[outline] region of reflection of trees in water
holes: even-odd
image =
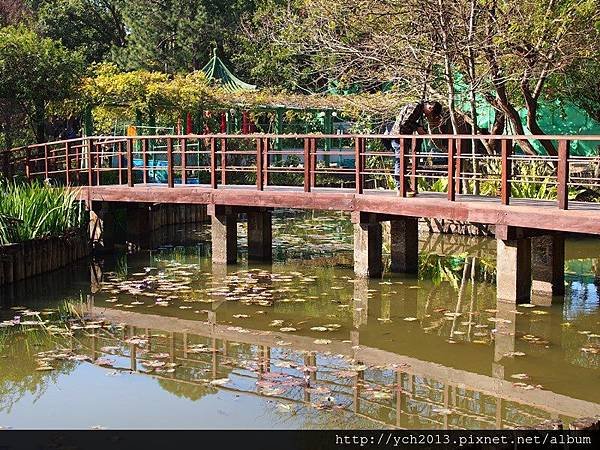
[[[10,412],[15,404],[27,395],[32,395],[34,404],[43,395],[50,386],[56,383],[59,377],[74,370],[76,363],[71,361],[63,361],[53,366],[56,370],[50,371],[36,371],[37,365],[36,356],[38,352],[55,349],[60,344],[57,338],[44,330],[36,329],[26,331],[12,327],[0,329],[0,411]]]
[[[469,270],[468,275],[471,282],[493,282],[495,277],[495,261],[471,256],[464,254],[453,256],[444,256],[433,253],[420,252],[419,257],[419,279],[432,281],[436,286],[444,281],[449,282],[455,289],[459,289],[463,276],[465,265],[475,264],[475,270]]]
[[[218,393],[218,389],[212,386],[205,384],[200,384],[182,383],[178,375],[177,379],[172,379],[162,378],[158,380],[158,382],[162,389],[181,398],[185,398],[195,402],[206,395],[210,395]],[[185,376],[181,378],[186,378]]]

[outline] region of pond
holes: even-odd
[[[420,277],[385,274],[380,280],[355,279],[352,267],[352,225],[347,214],[277,212],[274,217],[274,262],[268,265],[248,264],[242,239],[238,266],[211,267],[209,226],[198,225],[172,228],[154,236],[156,250],[111,255],[8,288],[0,292],[0,428],[285,428],[302,429],[341,428],[480,429],[532,426],[546,419],[570,420],[600,413],[600,370],[599,243],[589,239],[567,240],[566,296],[549,306],[529,304],[514,306],[495,301],[495,243],[494,239],[420,234]]]

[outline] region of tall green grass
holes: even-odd
[[[0,180],[0,245],[4,245],[44,237],[60,235],[70,230],[82,227],[85,222],[86,212],[81,202],[77,200],[77,192],[63,187],[56,187],[36,182],[31,183],[14,181]]]

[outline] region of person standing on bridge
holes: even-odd
[[[408,103],[401,108],[391,128],[387,128],[385,134],[390,134],[411,135],[416,132],[421,135],[426,134],[424,119],[426,119],[429,125],[436,125],[440,123],[442,112],[442,105],[438,102],[432,101]],[[386,147],[393,149],[394,153],[394,181],[398,196],[400,187],[400,156],[401,152],[399,139],[390,139]],[[406,155],[410,152],[411,140],[405,138],[404,143],[404,154]]]

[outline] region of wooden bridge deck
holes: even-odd
[[[502,205],[499,198],[456,194],[456,201],[448,201],[445,193],[422,192],[415,197],[398,197],[391,190],[365,190],[359,195],[354,189],[340,188],[315,188],[305,193],[301,187],[265,186],[263,190],[258,190],[252,185],[220,185],[214,190],[208,185],[176,185],[172,188],[159,184],[136,184],[133,188],[123,185],[79,187],[81,198],[88,201],[199,204],[249,207],[290,208],[374,213],[386,215],[419,217],[555,231],[591,234],[600,234],[600,204],[585,202],[570,202],[568,210],[556,209],[556,201],[525,199],[511,199],[511,205]]]

